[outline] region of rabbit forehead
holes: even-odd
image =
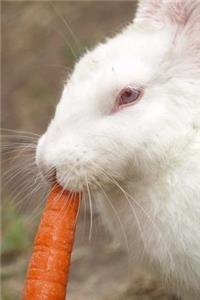
[[[74,84],[76,83],[80,85],[82,81],[101,76],[104,78],[110,71],[110,76],[118,75],[118,82],[125,76],[130,74],[132,76],[132,80],[140,80],[144,81],[151,77],[149,70],[152,69],[152,73],[154,73],[156,67],[164,57],[169,48],[169,44],[171,40],[171,36],[168,30],[154,30],[146,29],[136,26],[129,26],[128,28],[114,38],[109,40],[104,44],[100,44],[93,50],[87,53],[77,64],[71,78],[70,82]]]

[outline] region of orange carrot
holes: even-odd
[[[64,300],[65,298],[69,273],[70,260],[74,239],[76,222],[80,199],[79,194],[72,194],[68,191],[64,191],[59,185],[55,185],[48,198],[47,204],[42,217],[34,243],[33,252],[30,261],[27,273],[23,296],[23,300]]]

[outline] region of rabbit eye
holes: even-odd
[[[118,105],[125,105],[130,104],[138,100],[141,94],[141,90],[139,89],[128,87],[124,89],[120,92],[120,93],[118,97]]]

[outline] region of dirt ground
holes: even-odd
[[[2,1],[2,127],[17,130],[29,131],[41,134],[45,129],[53,113],[56,104],[60,96],[64,79],[73,66],[75,61],[87,48],[91,48],[98,41],[103,41],[106,36],[111,36],[131,21],[134,15],[136,5],[135,1],[130,2],[120,1],[75,1]],[[21,152],[8,152],[7,149],[16,151],[16,143],[27,138],[7,131],[2,134],[9,134],[11,138],[5,137],[6,145],[5,155],[6,159],[13,158],[12,162],[3,164],[3,173],[9,172],[3,181],[3,202],[2,226],[3,240],[1,252],[2,256],[2,300],[15,300],[20,299],[24,276],[31,249],[31,245],[41,209],[35,199],[39,199],[40,192],[32,194],[30,183],[33,175],[29,175],[29,185],[26,181],[27,171],[22,166],[22,161],[26,168],[25,158]],[[77,233],[77,240],[72,259],[72,265],[69,288],[69,300],[80,300],[122,300],[121,292],[125,287],[128,269],[126,253],[122,252],[118,246],[117,241],[113,241],[99,220],[99,216],[95,214],[92,240],[88,239],[89,223],[84,226],[84,214],[81,213]],[[36,214],[32,214],[35,206],[39,207]],[[16,171],[17,162],[21,171]],[[22,202],[18,206],[20,198],[24,198]],[[88,211],[85,219],[89,219]],[[22,182],[25,187],[21,187]],[[14,139],[11,135],[15,135]]]

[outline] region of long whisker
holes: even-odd
[[[137,206],[143,213],[151,223],[153,226],[157,231],[159,235],[159,236],[163,241],[166,248],[166,250],[168,254],[172,265],[174,265],[174,261],[172,256],[170,252],[166,242],[161,233],[158,227],[153,221],[142,206],[127,192],[124,190],[114,178],[107,174],[106,174],[104,170],[101,170],[108,179],[110,176],[110,181],[119,188],[124,195],[128,202],[131,206],[132,208],[132,204],[129,199],[129,198],[133,200],[133,201]],[[130,210],[132,210],[135,208],[133,207],[134,208]],[[144,241],[144,236],[143,239]],[[145,248],[145,243],[144,246]]]
[[[33,173],[30,169],[26,174],[28,176],[26,176],[27,178],[26,179],[22,178],[21,179],[18,183],[16,187],[14,189],[9,191],[10,196],[11,195],[15,195],[14,198],[12,196],[12,202],[15,203],[15,202],[21,194],[23,195],[27,188],[27,192],[31,187],[32,190],[32,185],[33,187],[35,183],[31,182],[33,181],[30,182],[30,179],[29,177],[34,174]],[[18,201],[19,204],[24,202],[22,198],[20,201]],[[23,197],[27,197],[27,194],[29,195],[29,193],[26,193],[26,195]],[[31,184],[27,185],[29,182]],[[23,188],[27,187],[26,188],[26,189]],[[19,189],[19,193],[18,191]]]
[[[128,261],[127,263],[128,267],[128,271],[129,269],[129,265],[130,265],[129,261],[130,257],[130,249],[127,235],[121,220],[119,215],[117,211],[112,203],[112,202],[105,191],[102,186],[99,182],[96,182],[96,183],[99,187],[103,193],[105,197],[107,200],[107,202],[110,206],[114,213],[119,223],[125,242],[127,250],[127,255]]]
[[[38,137],[40,137],[40,135],[29,131],[23,131],[11,129],[5,128],[0,128],[1,131],[14,133],[17,134],[21,134],[30,135]]]
[[[86,226],[86,219],[87,207],[86,194],[84,191],[83,193],[81,202],[83,203],[83,227],[82,225],[83,231],[83,237],[85,236]]]
[[[39,137],[29,135],[21,134],[13,133],[15,134],[8,133],[10,134],[0,134],[0,137],[4,140],[8,139],[9,140],[27,140],[38,141]]]
[[[2,156],[4,156],[2,159],[1,163],[2,169],[11,164],[12,163],[17,165],[16,159],[19,158],[18,153],[18,151],[14,151],[12,152],[12,151],[10,152],[2,153]],[[27,163],[31,161],[35,161],[35,157],[32,156],[36,153],[31,153],[27,152],[29,153],[24,153],[23,155],[23,159],[26,159]],[[20,155],[21,157],[21,154]]]
[[[71,27],[66,19],[67,18],[63,18],[65,17],[59,12],[58,11],[52,3],[51,4],[55,12],[60,19],[63,23],[65,27],[71,35],[71,36],[73,39],[76,45],[77,49],[79,53],[80,56],[81,51],[77,37],[73,31]]]
[[[18,148],[16,150],[19,148],[19,149],[23,147],[26,148],[31,148],[35,149],[37,145],[32,143],[26,142],[17,142],[13,143],[14,142],[10,143],[6,143],[8,144],[4,143],[2,145],[3,150],[5,148],[13,148],[17,146]]]
[[[13,175],[7,179],[8,180],[3,183],[6,185],[12,181],[16,176],[23,172],[27,169],[30,170],[30,166],[31,167],[35,166],[35,162],[31,161],[28,163],[26,162],[20,163],[20,167],[19,168],[13,167],[13,166],[9,169],[2,175],[2,179],[3,179],[7,176],[12,172],[15,174],[11,174]],[[25,169],[21,167],[24,165],[25,165]],[[13,168],[15,170],[17,171],[13,172]]]
[[[78,57],[77,57],[76,53],[73,48],[66,39],[66,37],[62,32],[58,32],[59,35],[62,36],[62,37],[64,40],[67,46],[70,50],[75,60],[77,60]],[[59,20],[63,21],[62,18],[56,9],[52,2],[50,2],[51,7],[53,8],[54,12],[59,19]]]
[[[87,174],[85,177],[86,181],[86,185],[88,193],[89,204],[90,210],[90,221],[89,236],[89,240],[91,240],[92,236],[93,219],[93,208],[92,203],[91,194],[88,181]]]
[[[110,178],[110,181],[119,188],[124,195],[130,207],[132,213],[136,221],[138,228],[140,232],[141,237],[143,244],[145,250],[146,248],[145,240],[143,232],[139,219],[135,210],[131,202],[127,196],[124,192],[120,185],[112,178]],[[105,176],[109,176],[105,173],[104,174]]]
[[[48,191],[43,191],[43,194],[41,190],[40,194],[41,193],[39,198],[37,202],[38,203],[34,209],[34,211],[33,209],[30,216],[29,214],[26,218],[25,216],[25,220],[28,220],[29,222],[29,223],[36,219],[41,213],[41,209],[44,205],[45,201],[47,197]],[[37,189],[34,193],[38,192],[42,187],[40,186],[42,185],[39,185],[38,190]]]

